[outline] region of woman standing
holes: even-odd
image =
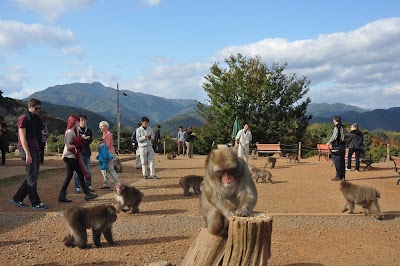
[[[115,150],[113,144],[113,137],[111,133],[110,131],[109,133],[109,123],[106,121],[102,121],[99,123],[99,127],[103,134],[102,133],[102,138],[103,142],[107,147],[109,153],[115,156]],[[115,170],[114,169],[113,159],[108,159],[106,163],[107,170],[101,170],[103,177],[104,181],[102,187],[101,185],[100,189],[105,189],[110,188],[110,183],[109,179],[107,175],[107,172],[112,176],[114,181],[114,185],[118,184],[119,182],[118,176]]]
[[[188,158],[193,158],[193,146],[195,138],[195,136],[193,132],[192,131],[191,127],[188,127],[186,132],[187,132],[186,144],[187,148],[187,154]]]
[[[74,171],[78,174],[80,185],[84,194],[84,199],[88,200],[96,198],[97,196],[90,193],[85,183],[84,176],[84,171],[86,171],[84,168],[83,163],[80,152],[82,145],[85,140],[77,133],[77,129],[79,125],[80,118],[75,115],[71,115],[68,120],[67,128],[64,135],[64,139],[65,143],[63,152],[62,157],[64,162],[66,166],[66,177],[63,183],[58,200],[60,202],[68,203],[73,201],[66,198],[66,191],[71,180],[73,176]]]

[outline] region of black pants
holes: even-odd
[[[6,154],[7,150],[8,152],[7,141],[5,137],[0,137],[0,146],[2,159],[1,160],[1,164],[3,165],[5,164]]]
[[[84,193],[86,194],[88,193],[88,189],[85,183],[84,176],[83,172],[79,166],[77,159],[73,158],[65,158],[64,156],[63,160],[66,166],[66,177],[64,181],[61,189],[61,193],[66,194],[66,191],[73,176],[74,170],[78,175],[80,186],[81,186]]]
[[[332,152],[332,160],[335,166],[336,170],[336,178],[343,179],[345,179],[345,147],[343,144],[339,149],[339,153],[337,154],[333,154]]]
[[[40,145],[40,162],[43,163],[44,161],[44,153],[46,142],[41,142]]]
[[[360,156],[361,150],[357,149],[349,149],[348,155],[348,159],[347,168],[350,169],[351,169],[352,156],[354,152],[355,154],[355,161],[356,159],[355,166],[355,170],[358,170],[359,172],[360,162]]]
[[[26,164],[27,177],[16,193],[13,198],[16,201],[23,201],[26,196],[28,195],[32,205],[38,205],[41,201],[37,192],[37,183],[40,164],[39,159],[39,151],[35,151],[29,150],[32,158],[32,164]],[[20,158],[25,162],[26,158],[26,154],[25,154],[24,150],[20,150]]]

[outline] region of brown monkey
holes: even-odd
[[[264,168],[266,168],[268,164],[269,166],[270,164],[270,167],[271,169],[275,167],[276,162],[276,158],[271,156],[267,156],[266,158],[266,162]]]
[[[378,202],[378,198],[380,198],[380,194],[375,188],[367,186],[362,186],[351,183],[347,181],[342,181],[340,185],[340,189],[345,198],[347,202],[342,212],[349,210],[349,213],[354,213],[355,204],[361,205],[364,210],[365,216],[369,213],[373,213],[377,219],[382,219],[383,215],[380,210]]]
[[[114,170],[118,173],[122,173],[123,169],[121,161],[118,157],[115,157],[113,162],[114,164]]]
[[[255,149],[253,149],[251,154],[251,158],[254,160],[256,160],[258,157],[257,150]]]
[[[183,195],[185,196],[189,196],[190,194],[189,190],[191,186],[192,187],[195,194],[200,194],[200,186],[202,182],[205,179],[201,176],[195,175],[189,175],[181,178],[179,182],[180,186],[182,187],[184,192]]]
[[[256,180],[256,184],[260,178],[262,183],[266,183],[267,181],[272,184],[273,183],[272,178],[272,174],[267,170],[265,169],[255,168],[251,170],[252,177]]]
[[[114,206],[110,205],[100,205],[86,208],[82,207],[73,207],[67,210],[64,214],[68,230],[68,234],[64,238],[63,242],[67,247],[71,246],[72,247],[76,246],[80,248],[87,248],[87,234],[86,229],[91,228],[93,233],[93,242],[97,247],[101,246],[100,240],[102,233],[109,244],[115,244],[113,240],[112,231],[112,226],[117,218],[116,210]]]
[[[286,158],[288,158],[288,163],[292,163],[292,160],[295,164],[296,163],[300,162],[298,155],[299,154],[293,153],[286,153]]]
[[[176,157],[176,153],[174,152],[168,152],[166,155],[168,160],[172,160]]]
[[[248,168],[250,172],[255,168],[256,168],[254,165],[250,164],[248,164]]]
[[[132,186],[129,186],[121,184],[116,184],[114,194],[115,200],[119,203],[117,207],[117,211],[126,211],[130,210],[131,213],[136,213],[140,212],[138,207],[141,202],[144,195],[143,193],[136,188]],[[127,207],[127,209],[124,208]]]
[[[204,184],[201,195],[200,206],[200,212],[204,219],[209,233],[217,235],[227,235],[228,219],[234,215],[244,217],[251,215],[257,200],[257,193],[254,181],[253,181],[247,165],[243,159],[239,158],[235,149],[226,147],[227,148],[215,149],[208,154],[206,161],[206,174],[204,180]]]

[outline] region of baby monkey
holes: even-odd
[[[299,163],[300,161],[298,155],[299,154],[293,153],[286,153],[286,158],[288,158],[288,163],[292,163],[292,161],[295,163]]]
[[[184,192],[183,194],[184,196],[188,196],[192,193],[189,192],[190,187],[192,187],[195,194],[200,194],[200,186],[202,182],[205,179],[201,176],[193,175],[189,175],[181,178],[179,182],[180,186],[182,187]]]
[[[251,171],[252,177],[256,180],[256,184],[260,178],[262,183],[266,183],[268,179],[269,184],[270,183],[273,184],[272,177],[272,175],[268,170],[259,168],[253,168]]]
[[[267,156],[266,158],[266,162],[264,168],[266,168],[268,164],[269,166],[270,164],[270,167],[271,169],[275,167],[276,162],[276,158],[271,156]]]
[[[166,155],[166,156],[168,160],[172,160],[176,157],[176,153],[174,152],[168,152]]]
[[[132,213],[138,213],[139,211],[139,207],[138,207],[141,202],[144,195],[143,193],[136,188],[132,186],[128,186],[123,184],[116,184],[115,187],[114,196],[116,201],[118,202],[117,211],[125,211],[123,212],[129,211]]]

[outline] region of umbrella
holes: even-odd
[[[239,122],[238,117],[236,117],[233,127],[232,134],[232,139],[235,139],[237,134],[241,129],[241,126]]]

